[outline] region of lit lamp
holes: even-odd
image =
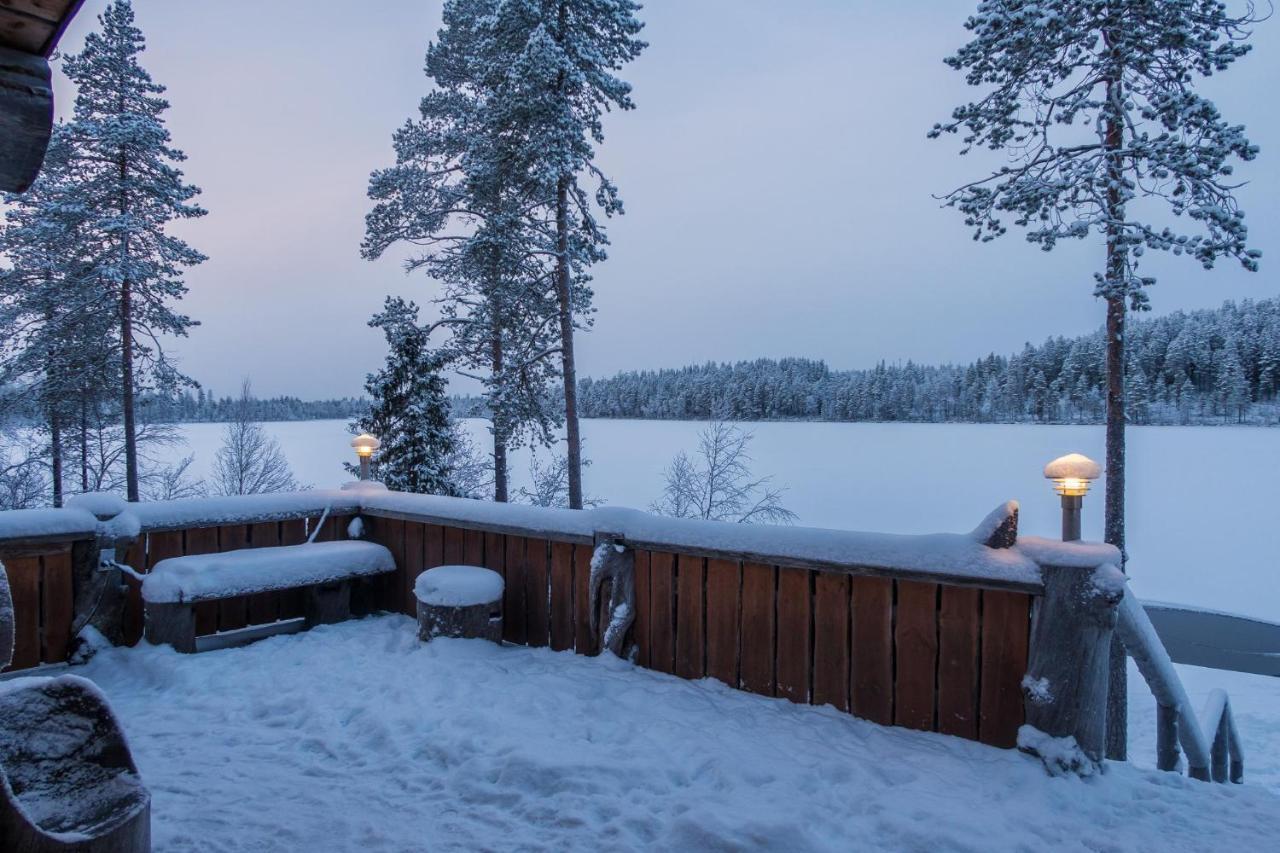
[[[351,439],[351,445],[355,450],[359,460],[360,468],[359,479],[362,481],[370,479],[370,469],[371,457],[380,447],[380,440],[367,432]]]
[[[1062,516],[1062,537],[1064,541],[1078,541],[1081,537],[1081,513],[1083,498],[1093,481],[1101,476],[1102,470],[1098,463],[1079,453],[1071,453],[1053,460],[1044,468],[1044,476],[1053,481],[1055,490],[1061,496]]]

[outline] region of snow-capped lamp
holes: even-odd
[[[1071,453],[1053,460],[1044,468],[1044,476],[1053,481],[1055,490],[1061,496],[1062,514],[1062,537],[1064,541],[1078,541],[1081,537],[1081,514],[1083,498],[1088,491],[1091,482],[1101,476],[1102,470],[1098,463],[1080,453]]]
[[[378,438],[368,433],[364,433],[351,440],[351,445],[354,449],[359,459],[360,468],[359,479],[363,481],[370,479],[370,465],[372,455],[379,449],[381,444]]]

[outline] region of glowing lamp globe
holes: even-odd
[[[1044,468],[1044,476],[1054,483],[1054,487],[1058,494],[1064,497],[1082,497],[1088,492],[1091,482],[1101,476],[1102,470],[1098,463],[1080,453],[1070,453],[1052,461]]]
[[[380,443],[379,439],[372,435],[365,433],[352,439],[351,445],[355,450],[358,456],[363,459],[369,459],[380,447]]]

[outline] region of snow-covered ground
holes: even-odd
[[[756,472],[787,488],[785,501],[804,525],[907,533],[970,530],[989,509],[1010,498],[1021,501],[1023,532],[1048,536],[1060,535],[1058,500],[1040,474],[1046,461],[1073,450],[1103,459],[1101,427],[1053,426],[797,423],[751,424]],[[1280,585],[1272,582],[1280,552],[1280,525],[1275,522],[1274,478],[1280,470],[1280,429],[1217,427],[1133,427],[1129,433],[1129,571],[1136,589],[1143,598],[1193,604],[1280,621]],[[588,420],[583,423],[587,456],[594,461],[584,474],[588,492],[616,505],[644,508],[661,494],[663,469],[680,449],[693,450],[700,423],[684,422]],[[301,481],[322,488],[347,480],[340,463],[353,458],[345,420],[266,424],[280,443]],[[221,424],[192,424],[181,427],[190,445],[170,451],[176,456],[195,453],[197,474],[206,473],[221,439]],[[1085,501],[1084,536],[1101,539],[1102,491],[1100,483]],[[528,455],[517,452],[511,466],[516,487],[528,480]],[[485,421],[467,422],[480,447],[486,442]]]
[[[1261,850],[1270,847],[1280,815],[1277,768],[1251,763],[1246,786],[1213,785],[1124,765],[1092,780],[1050,779],[1032,758],[947,737],[876,726],[827,708],[810,708],[730,690],[714,681],[690,682],[633,667],[618,660],[450,639],[419,645],[412,619],[390,615],[268,640],[246,648],[184,657],[164,648],[109,649],[76,671],[100,684],[120,716],[151,792],[156,851],[634,850]],[[1280,682],[1272,680],[1270,702],[1280,700]]]

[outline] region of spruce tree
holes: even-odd
[[[1195,91],[1195,80],[1224,70],[1249,51],[1247,27],[1256,20],[1251,9],[1233,17],[1219,0],[984,0],[965,24],[974,37],[946,62],[986,91],[981,99],[956,108],[951,119],[934,127],[929,136],[961,133],[965,152],[977,148],[1006,153],[1012,161],[946,195],[948,205],[958,208],[981,241],[1005,234],[1004,217],[1011,217],[1030,241],[1049,251],[1061,240],[1101,236],[1106,257],[1095,279],[1095,294],[1106,302],[1107,347],[1105,540],[1124,551],[1125,399],[1125,327],[1127,310],[1145,308],[1152,279],[1137,272],[1144,250],[1159,250],[1188,255],[1209,269],[1221,256],[1237,259],[1248,271],[1257,269],[1259,253],[1247,247],[1247,228],[1234,195],[1233,160],[1252,160],[1257,152],[1240,127],[1224,120],[1212,102]],[[1124,656],[1118,642],[1113,650],[1108,757],[1120,759],[1126,755]],[[1161,205],[1172,215],[1160,223],[1146,219]]]
[[[389,346],[385,367],[367,376],[365,388],[372,401],[369,412],[355,421],[353,428],[379,436],[381,443],[376,462],[376,476],[392,490],[416,493],[460,496],[463,491],[456,480],[454,467],[459,453],[459,444],[446,391],[447,383],[442,373],[447,360],[429,347],[428,333],[418,323],[418,306],[398,298],[388,298],[382,311],[372,318],[369,325],[382,330]]]
[[[184,336],[195,322],[172,307],[185,294],[184,269],[203,262],[206,257],[167,231],[171,221],[202,216],[206,212],[192,201],[200,189],[185,182],[178,166],[186,156],[173,146],[162,116],[170,105],[161,97],[165,90],[138,63],[146,44],[128,0],[115,0],[98,19],[102,30],[89,35],[81,52],[66,59],[63,70],[79,90],[68,130],[72,143],[75,190],[87,210],[81,233],[88,248],[87,260],[100,289],[110,294],[118,339],[120,404],[125,440],[127,498],[139,500],[136,396],[144,386],[170,387],[184,380],[167,358],[161,342],[164,335]]]

